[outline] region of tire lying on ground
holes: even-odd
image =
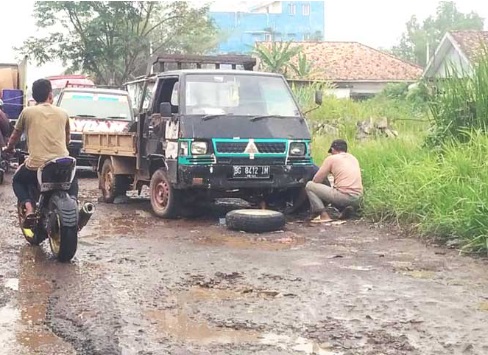
[[[269,232],[279,230],[283,228],[285,224],[285,218],[283,214],[277,211],[258,209],[241,209],[231,211],[226,214],[226,224],[228,229],[254,233]]]

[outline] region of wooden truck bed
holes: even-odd
[[[136,157],[137,149],[137,140],[136,133],[107,133],[87,132],[83,134],[83,149],[85,154],[100,155],[110,155],[119,156]]]

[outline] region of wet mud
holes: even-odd
[[[487,263],[484,259],[460,256],[456,251],[425,244],[414,238],[407,238],[391,228],[355,221],[334,225],[311,225],[296,218],[290,219],[283,231],[263,234],[249,234],[226,230],[220,220],[227,208],[216,208],[198,219],[161,220],[151,216],[149,203],[143,198],[131,196],[129,203],[113,205],[98,203],[97,181],[88,175],[80,180],[81,199],[95,203],[97,210],[88,227],[81,232],[77,255],[71,264],[60,264],[53,259],[47,244],[37,248],[26,245],[17,227],[14,198],[8,182],[0,186],[2,228],[0,232],[0,341],[2,354],[139,354],[355,354],[488,354],[488,284]]]

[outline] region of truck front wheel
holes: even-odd
[[[100,175],[101,183],[100,185],[104,202],[108,203],[112,203],[117,196],[124,195],[127,191],[129,186],[129,182],[127,177],[122,175],[115,175],[113,165],[110,159],[106,159],[103,164]]]
[[[164,218],[174,218],[178,216],[180,199],[179,198],[179,191],[173,188],[164,169],[158,169],[152,175],[150,183],[150,199],[153,212],[157,217]]]

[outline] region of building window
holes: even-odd
[[[310,4],[303,4],[302,7],[302,12],[303,16],[309,16],[310,14]]]
[[[264,37],[264,41],[269,42],[273,41],[272,40],[272,35],[269,33],[265,33]]]
[[[295,15],[296,13],[296,5],[294,4],[289,4],[289,14],[291,15]]]

